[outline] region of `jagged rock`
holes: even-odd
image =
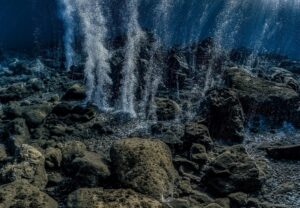
[[[28,126],[33,128],[37,127],[41,124],[42,124],[44,120],[51,111],[52,109],[50,105],[48,104],[43,104],[41,105],[34,105],[23,109],[23,116],[25,119]]]
[[[212,145],[213,147],[213,142],[210,136],[210,134],[208,128],[204,125],[199,122],[191,122],[185,125],[185,133],[183,139],[184,144],[189,148],[195,143],[204,145],[206,148],[211,149]]]
[[[11,104],[7,106],[4,110],[5,117],[8,119],[23,118],[25,119],[28,126],[32,128],[35,128],[42,124],[47,115],[51,112],[52,108],[52,106],[51,105],[47,103],[34,105],[25,106],[21,106],[20,103],[11,103]]]
[[[92,127],[92,129],[96,131],[100,134],[110,135],[114,133],[113,129],[108,125],[110,124],[103,123],[105,124],[99,123],[95,123]]]
[[[242,192],[236,192],[238,193],[233,193],[229,195],[228,196],[228,197],[230,200],[231,207],[237,207],[235,208],[242,207],[246,207],[248,203],[248,198],[247,194],[246,194]]]
[[[282,125],[284,121],[292,122],[295,126],[299,126],[300,124],[299,120],[300,116],[299,103],[300,102],[299,95],[295,90],[285,84],[275,82],[267,81],[263,79],[255,77],[246,71],[242,69],[236,68],[232,68],[225,71],[225,77],[227,86],[231,88],[236,92],[245,112],[249,116],[247,117],[252,119],[253,115],[261,115],[266,117],[270,123],[278,125]]]
[[[47,176],[46,171],[44,166],[45,160],[44,156],[36,149],[28,145],[24,144],[19,147],[19,153],[16,161],[12,164],[8,164],[3,167],[0,171],[0,179],[3,183],[7,183],[20,180],[26,180],[33,185],[41,189],[45,187],[47,183]]]
[[[37,207],[46,208],[57,208],[58,206],[57,202],[49,196],[46,194],[42,192],[36,187],[29,184],[28,182],[24,181],[16,181],[11,183],[0,186],[0,207],[3,208],[10,208],[14,207],[14,208],[18,207],[27,208],[39,208]]]
[[[111,149],[110,155],[111,157],[113,170],[118,179],[124,186],[128,186],[141,193],[152,196],[158,199],[167,198],[172,191],[173,187],[173,184],[177,174],[173,166],[172,161],[171,153],[167,145],[158,140],[154,140],[137,138],[120,140],[114,143]]]
[[[8,66],[10,71],[11,71],[13,76],[20,75],[32,75],[33,71],[25,62],[19,61],[17,60],[9,64],[9,66]]]
[[[180,114],[181,110],[180,106],[174,101],[166,98],[156,98],[155,101],[156,105],[156,109],[157,119],[160,121],[172,120],[176,118]]]
[[[183,137],[184,133],[184,125],[182,124],[177,124],[171,123],[171,124],[163,122],[157,122],[151,126],[151,131],[153,135],[157,138],[158,138],[173,148],[175,146],[181,146],[183,142],[182,142],[181,138]]]
[[[241,146],[237,145],[226,149],[223,153],[216,157],[214,161],[212,162],[203,179],[203,183],[207,186],[208,190],[217,195],[226,195],[232,193],[241,191],[247,193],[256,191],[260,189],[262,183],[259,170],[255,163],[247,154],[246,150]]]
[[[296,91],[299,91],[299,83],[295,77],[294,74],[289,71],[282,68],[274,67],[273,67],[269,70],[272,72],[271,77],[271,81],[272,81],[285,84],[290,87]]]
[[[61,184],[64,180],[64,177],[58,172],[49,172],[48,175],[48,182],[47,186],[49,187],[53,186],[57,186]]]
[[[50,134],[56,136],[65,136],[68,129],[63,125],[59,124],[56,125],[52,126],[49,128],[49,130]]]
[[[69,171],[78,183],[83,186],[94,187],[95,187],[104,183],[110,175],[110,171],[106,163],[100,154],[95,153],[91,152],[85,152],[85,155],[82,157],[78,157],[73,160],[70,166],[70,170]]]
[[[205,108],[205,118],[207,118],[207,124],[210,132],[213,138],[222,139],[230,143],[234,143],[243,141],[244,135],[244,120],[245,122],[243,110],[239,100],[234,92],[228,89],[222,88],[220,89],[215,89],[208,91],[206,95]]]
[[[176,168],[182,176],[187,176],[185,177],[191,178],[195,180],[199,180],[200,182],[200,178],[196,176],[200,174],[199,173],[200,168],[198,164],[187,159],[179,156],[176,156],[173,161]]]
[[[184,87],[184,83],[187,77],[187,75],[189,71],[189,66],[186,59],[184,55],[178,51],[179,50],[173,49],[169,55],[168,53],[167,64],[167,69],[165,73],[166,80],[166,84],[169,90],[170,89],[183,89]]]
[[[83,188],[85,189],[80,189],[72,193],[68,196],[67,207],[70,208],[97,208],[116,207],[129,208],[136,207],[163,208],[163,205],[158,201],[137,193],[129,189],[106,190],[98,188],[91,189]]]
[[[87,106],[82,106],[80,105],[74,106],[70,103],[64,102],[55,106],[52,112],[61,119],[64,119],[65,121],[69,121],[69,123],[74,123],[74,121],[79,122],[85,122],[89,121],[95,117],[97,109],[96,108],[96,107],[91,105]]]
[[[86,145],[81,142],[77,141],[70,141],[63,144],[61,149],[63,158],[63,160],[69,162],[73,161],[76,157],[84,157],[86,150]]]
[[[46,167],[51,169],[55,168],[59,168],[61,166],[62,158],[62,153],[60,149],[58,148],[57,148],[50,147],[45,150],[45,163]]]
[[[62,102],[55,106],[52,112],[53,113],[59,117],[65,117],[73,112],[72,111],[72,110],[74,106],[70,103],[66,102]]]
[[[287,146],[273,147],[267,149],[267,152],[269,156],[275,159],[279,159],[296,160],[300,160],[300,145],[291,145]]]
[[[8,150],[13,153],[15,152],[18,147],[19,147],[23,144],[30,139],[30,134],[25,120],[21,118],[17,118],[9,123],[7,129],[8,138],[6,142],[7,144]]]
[[[208,160],[208,158],[205,146],[204,146],[200,144],[193,144],[190,151],[190,158],[193,162],[194,161],[201,166],[205,165]]]
[[[82,100],[86,98],[86,96],[85,87],[83,85],[76,83],[78,84],[74,84],[70,89],[69,88],[62,98],[62,100],[68,100],[66,101],[73,100]]]
[[[9,86],[10,87],[0,89],[0,103],[7,103],[11,101],[17,101],[22,99],[30,95],[29,94],[29,93],[27,89],[26,90],[26,85],[23,83],[18,83],[14,84]]]

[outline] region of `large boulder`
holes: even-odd
[[[155,197],[157,199],[167,198],[173,192],[173,185],[177,174],[173,166],[171,153],[167,145],[158,140],[135,138],[125,139],[115,142],[111,149],[110,155],[111,157],[114,173],[120,182],[125,186],[130,187],[139,192],[148,195]]]
[[[213,138],[222,139],[226,140],[228,142],[233,143],[242,141],[244,136],[244,122],[245,122],[243,110],[239,100],[234,92],[230,90],[225,88],[219,89],[214,89],[207,92],[205,103],[204,105],[206,122]]]
[[[208,190],[214,194],[223,196],[232,193],[241,191],[247,193],[258,191],[261,187],[262,180],[261,182],[260,172],[254,161],[249,157],[245,149],[239,145],[230,147],[221,154],[215,158],[206,172],[202,182],[207,186]]]
[[[45,160],[44,156],[38,150],[31,146],[24,144],[20,146],[18,151],[17,160],[12,163],[6,164],[0,171],[0,181],[3,183],[7,183],[20,180],[25,180],[37,187],[41,189],[45,187],[48,181],[46,171],[44,166]]]
[[[57,208],[58,206],[57,202],[45,193],[41,192],[38,188],[29,184],[28,182],[24,181],[16,181],[11,183],[0,186],[0,207],[3,208],[10,208],[14,207],[14,208],[18,207],[27,208]]]
[[[293,122],[292,123],[297,126],[300,126],[299,117],[300,119],[299,100],[299,94],[293,89],[285,84],[269,81],[259,78],[255,77],[245,70],[238,68],[232,68],[225,71],[225,77],[227,86],[231,88],[236,92],[245,112],[249,117],[253,117],[253,115],[261,115],[265,117],[274,124],[281,125],[285,121]]]
[[[99,188],[89,189],[85,188],[83,189],[79,189],[72,193],[68,196],[67,207],[70,208],[102,208],[115,207],[130,208],[135,207],[156,208],[163,208],[163,205],[159,201],[137,193],[129,189],[106,190]]]

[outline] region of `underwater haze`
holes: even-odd
[[[159,8],[160,1],[156,0],[140,0],[137,6],[139,11],[138,20],[141,26],[145,29],[151,30],[156,29],[160,36],[164,36],[163,31],[168,35],[164,37],[164,42],[168,44],[186,44],[192,41],[202,39],[206,37],[216,37],[225,47],[245,47],[257,50],[264,51],[274,52],[293,57],[299,59],[300,55],[299,49],[300,45],[300,4],[299,0],[245,0],[241,1],[229,0],[191,0],[187,1],[181,0],[168,0],[163,7]],[[0,0],[0,46],[5,48],[28,49],[42,45],[52,46],[62,42],[62,25],[60,8],[61,2],[58,0]],[[110,33],[115,33],[122,30],[122,19],[129,17],[124,17],[124,6],[127,0],[113,1],[102,0],[100,4],[105,4],[106,16],[109,16]],[[158,20],[154,18],[160,9],[165,16]]]

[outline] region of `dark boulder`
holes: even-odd
[[[184,135],[182,139],[184,144],[187,148],[189,148],[195,143],[204,145],[207,149],[211,149],[213,145],[213,142],[210,136],[210,134],[208,128],[200,122],[198,122],[194,121],[196,122],[191,122],[186,124],[185,127],[185,131]]]
[[[300,160],[300,145],[289,145],[291,146],[287,146],[273,147],[267,148],[267,152],[268,156],[269,156],[275,159],[279,159],[296,160]]]
[[[85,87],[83,85],[79,84],[75,84],[69,88],[62,98],[62,100],[82,100],[86,98],[86,96]]]
[[[80,186],[86,187],[96,187],[103,184],[108,178],[110,175],[110,171],[105,161],[101,155],[96,153],[90,152],[85,152],[83,157],[78,157],[76,158],[71,162],[69,171],[70,173]]]
[[[292,122],[296,126],[300,126],[300,120],[299,122],[300,115],[299,104],[300,100],[299,95],[295,90],[285,84],[269,81],[259,78],[255,77],[248,72],[242,69],[238,68],[232,68],[225,71],[225,77],[227,86],[236,92],[238,97],[241,102],[244,111],[249,119],[253,118],[257,115],[266,117],[269,122],[275,125],[281,125],[285,121]]]
[[[227,195],[231,193],[238,192],[242,192],[249,193],[257,191],[261,188],[262,182],[260,176],[260,172],[254,161],[249,157],[245,149],[242,146],[238,145],[236,146],[230,147],[221,154],[215,158],[208,169],[203,178],[203,182],[206,186],[209,191],[216,195],[222,196]]]
[[[210,132],[213,138],[222,139],[230,143],[234,143],[241,142],[244,137],[244,124],[245,120],[243,110],[239,100],[234,92],[228,89],[224,88],[218,89],[213,89],[207,92],[206,97],[204,104],[204,116]]]

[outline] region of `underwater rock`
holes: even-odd
[[[243,107],[244,112],[247,114],[248,118],[257,115],[261,115],[266,117],[271,124],[281,125],[285,121],[292,122],[296,126],[300,126],[299,116],[300,112],[298,108],[300,99],[299,98],[299,94],[293,89],[289,87],[285,84],[274,82],[269,81],[259,78],[255,77],[246,71],[242,69],[238,68],[232,68],[225,71],[225,77],[227,86],[231,88],[236,92],[239,99]]]
[[[51,208],[57,208],[58,206],[57,202],[52,198],[45,193],[41,192],[38,188],[29,184],[28,182],[24,181],[16,181],[11,183],[0,186],[0,207],[5,208],[15,207],[30,208],[36,207]]]
[[[156,112],[158,121],[174,120],[174,119],[178,117],[181,112],[181,109],[179,105],[174,101],[170,99],[166,98],[156,98],[155,100],[156,108]]]
[[[79,185],[85,187],[96,187],[104,183],[110,175],[111,174],[109,169],[106,163],[101,155],[96,153],[90,152],[85,152],[84,156],[75,158],[71,163],[69,167],[70,168],[68,171]]]
[[[208,190],[214,194],[222,196],[228,195],[228,194],[241,191],[247,193],[258,191],[261,187],[262,182],[260,177],[260,173],[258,168],[255,163],[248,155],[245,149],[242,146],[238,145],[236,146],[230,147],[221,154],[214,159],[210,165],[203,179],[203,183],[207,186]]]
[[[268,70],[272,72],[271,75],[271,81],[272,81],[285,84],[293,89],[298,92],[299,90],[300,84],[298,80],[297,82],[297,78],[294,75],[294,74],[289,71],[282,68],[274,67],[273,67]]]
[[[269,156],[275,159],[279,159],[296,160],[300,160],[300,145],[288,145],[290,146],[285,146],[275,147],[267,148],[267,152],[268,156]]]
[[[172,193],[175,179],[177,175],[176,171],[173,166],[171,153],[167,145],[158,140],[135,138],[125,139],[115,142],[112,147],[110,154],[112,162],[112,169],[119,180],[124,186],[128,186],[139,192],[156,198],[160,200],[167,197]]]
[[[224,88],[215,89],[208,91],[206,95],[206,99],[204,105],[205,112],[204,112],[207,124],[210,132],[213,138],[222,139],[229,143],[238,143],[242,141],[244,137],[244,124],[245,120],[243,110],[239,100],[234,92],[228,89]]]
[[[184,143],[185,147],[186,145],[188,149],[195,143],[204,145],[207,149],[211,149],[213,145],[213,142],[210,136],[210,134],[208,128],[200,122],[190,122],[185,125],[185,133],[182,139]]]
[[[201,144],[193,144],[190,151],[190,159],[195,162],[201,166],[205,165],[208,160],[208,157],[205,146],[204,146]]]
[[[151,126],[151,133],[156,137],[154,138],[158,138],[168,145],[171,148],[172,152],[175,151],[174,148],[178,148],[183,145],[181,144],[183,143],[181,139],[184,135],[184,125],[180,123],[173,123],[161,122],[157,122]]]
[[[91,120],[95,117],[97,111],[96,107],[91,105],[85,106],[79,105],[75,105],[72,103],[66,102],[62,102],[55,106],[52,112],[54,114],[66,122],[71,124],[75,122],[87,122]]]
[[[45,150],[45,164],[46,168],[53,169],[59,168],[61,166],[62,160],[62,153],[60,149],[58,148],[50,147]]]
[[[86,96],[85,87],[83,85],[76,83],[78,84],[75,84],[69,88],[65,94],[63,95],[62,100],[68,101],[73,100],[82,100],[86,98]]]
[[[25,107],[23,110],[23,116],[25,119],[28,126],[32,128],[39,127],[37,126],[41,125],[49,113],[51,112],[52,108],[49,104],[43,104],[39,105],[33,105],[29,107]]]
[[[6,130],[7,132],[7,140],[5,141],[7,145],[8,150],[12,153],[15,153],[18,148],[23,144],[27,142],[30,138],[30,134],[25,120],[21,118],[17,118],[10,122],[9,122]]]
[[[110,189],[106,190],[101,188],[97,188],[91,189],[84,188],[75,191],[68,196],[67,207],[70,208],[81,208],[86,207],[90,208],[111,207],[121,207],[126,208],[139,207],[160,208],[164,207],[160,202],[156,200],[135,192],[129,189],[115,189],[117,190]]]
[[[8,67],[8,68],[11,72],[13,74],[11,74],[12,76],[21,75],[31,75],[33,74],[33,70],[24,62],[20,61],[15,61],[11,63],[10,63]]]
[[[83,157],[85,155],[86,149],[86,145],[81,142],[77,141],[69,141],[65,143],[64,143],[61,148],[63,158],[64,162],[68,162],[68,163],[72,161],[77,157]]]
[[[184,54],[180,53],[180,51],[176,49],[174,49],[168,54],[167,61],[167,69],[165,73],[166,84],[169,90],[170,89],[183,89],[185,86],[185,80],[187,79],[187,75],[189,71],[189,65]]]
[[[0,171],[0,181],[3,183],[7,183],[15,181],[24,180],[28,181],[31,184],[41,189],[45,187],[47,183],[47,176],[44,164],[45,163],[45,159],[41,152],[36,149],[35,148],[25,144],[22,144],[19,150],[19,153],[15,162],[11,164],[6,164]]]
[[[18,101],[24,98],[29,96],[30,94],[30,93],[27,89],[25,84],[23,83],[17,83],[15,84],[8,86],[10,87],[0,89],[0,103],[7,103],[11,101]]]

